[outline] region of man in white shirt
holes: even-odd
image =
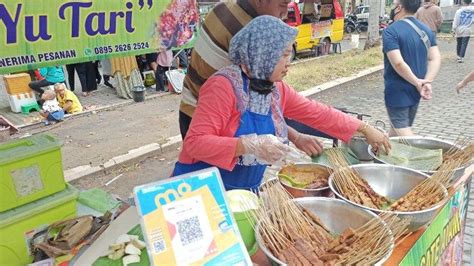
[[[457,41],[457,59],[458,63],[464,63],[464,58],[468,45],[471,33],[471,27],[474,22],[474,7],[472,4],[472,0],[463,0],[464,6],[459,9],[455,14],[452,29],[456,37]]]

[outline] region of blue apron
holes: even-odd
[[[265,170],[267,166],[259,164],[255,161],[250,163],[241,156],[237,161],[236,165],[232,171],[230,171],[219,168],[220,173],[226,190],[238,189],[257,190],[261,183]],[[252,112],[251,112],[248,106],[241,114],[240,123],[239,127],[234,136],[235,137],[252,134],[254,133],[258,135],[267,134],[275,135],[275,128],[271,107],[268,113],[264,115]],[[191,164],[186,164],[177,162],[172,176],[176,176],[212,167],[212,165],[203,162],[199,162]],[[244,75],[242,75],[243,81],[243,87],[244,93],[248,93],[248,78]]]

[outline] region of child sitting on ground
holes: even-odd
[[[42,110],[40,111],[40,115],[45,118],[46,118],[45,123],[48,126],[50,122],[59,122],[63,120],[64,118],[64,110],[60,107],[58,102],[56,98],[56,93],[52,90],[48,90],[43,93],[43,94],[41,98],[44,102],[42,106]]]

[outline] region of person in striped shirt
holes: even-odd
[[[191,57],[191,61],[184,82],[180,106],[179,119],[180,129],[183,141],[189,128],[197,103],[201,86],[216,72],[222,68],[231,65],[228,55],[230,41],[234,35],[238,32],[254,18],[263,15],[267,15],[282,18],[287,15],[289,0],[237,0],[218,4],[213,9],[207,16],[202,26],[201,32],[196,42]],[[289,127],[288,139],[292,142],[300,149],[310,155],[316,155],[322,152],[322,143],[312,136],[300,133]]]

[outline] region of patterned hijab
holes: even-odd
[[[253,79],[268,80],[272,74],[276,66],[287,47],[294,42],[298,32],[296,29],[289,26],[279,19],[271,16],[264,15],[254,19],[236,34],[231,40],[229,50],[229,56],[232,62],[237,65],[246,65],[249,69]]]

